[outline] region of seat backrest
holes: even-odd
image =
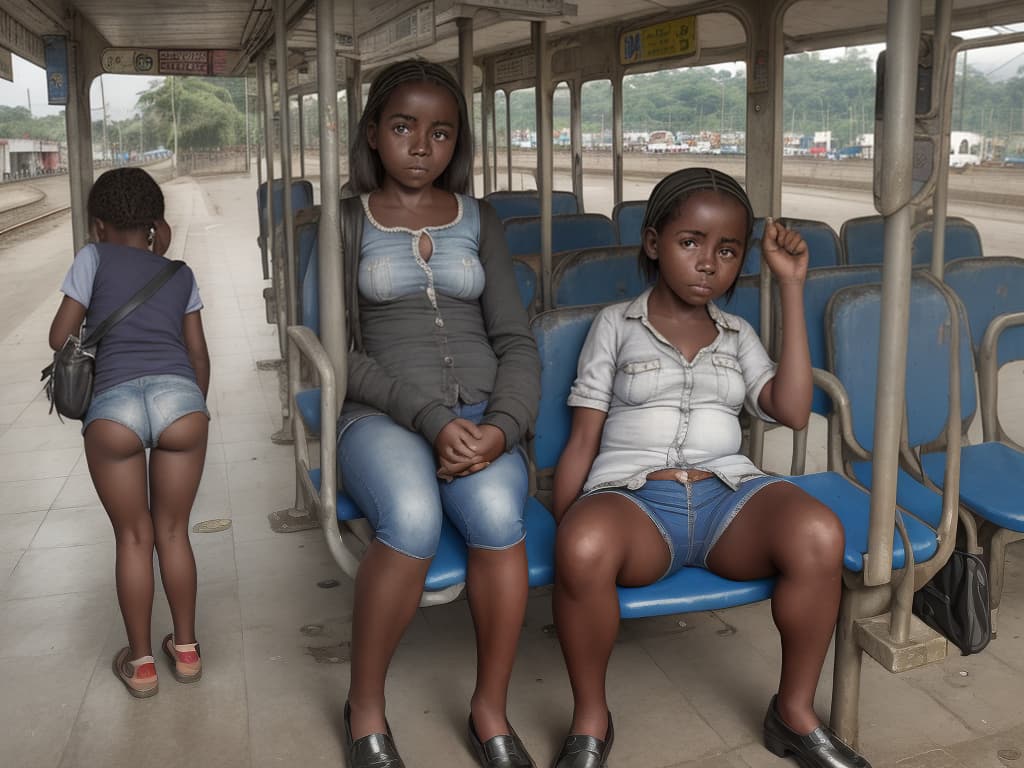
[[[537,296],[538,279],[535,271],[529,264],[519,259],[513,259],[513,268],[518,289],[523,306],[531,313]]]
[[[959,217],[948,217],[946,221],[944,263],[966,258],[979,258],[983,256],[981,239],[977,229],[970,221]],[[930,220],[916,226],[912,236],[912,261],[915,266],[928,266],[931,261],[934,238],[934,222]]]
[[[759,275],[761,267],[761,241],[763,237],[765,224],[765,218],[759,217],[754,220],[751,237],[741,274],[742,276],[753,275]]]
[[[554,268],[552,277],[554,306],[558,307],[605,303],[627,299],[639,295],[647,286],[647,282],[638,265],[638,248],[634,246],[612,246],[586,249],[565,254]]]
[[[641,242],[641,228],[646,208],[647,201],[624,201],[615,205],[612,214],[612,219],[615,224],[619,244],[639,246]]]
[[[879,215],[871,215],[846,220],[840,228],[840,241],[847,265],[868,265],[879,264],[883,263],[884,247],[884,218]]]
[[[312,183],[305,179],[293,179],[291,190],[291,203],[293,212],[306,208],[312,207],[314,200]],[[283,220],[283,196],[284,184],[283,179],[275,179],[273,183],[274,202],[274,227]],[[265,182],[257,188],[259,231],[261,239],[265,234],[265,223],[267,199],[267,183]]]
[[[617,245],[617,240],[613,223],[609,218],[601,214],[571,214],[552,217],[552,252],[572,251],[592,247]],[[541,252],[541,220],[539,216],[510,218],[504,222],[504,231],[510,254],[516,256],[536,254]]]
[[[910,293],[909,343],[906,364],[906,395],[909,443],[912,447],[931,443],[943,437],[948,418],[951,323],[950,306],[944,293],[927,274],[915,274],[912,279]],[[850,398],[854,435],[860,444],[870,451],[873,444],[881,313],[881,284],[873,284],[844,287],[835,293],[827,308],[828,346],[829,369],[840,379]],[[960,303],[954,296],[953,301],[960,316],[960,378],[962,418],[968,421],[973,415],[976,403],[973,360],[966,316]]]
[[[752,326],[756,333],[760,334],[760,277],[756,275],[741,276],[737,281],[733,294],[729,300],[724,302],[718,302],[718,306],[725,311],[740,316]]]
[[[294,242],[295,240],[298,293],[298,316],[302,325],[312,328],[314,320],[313,313],[315,312],[315,325],[318,326],[318,311],[317,274],[312,277],[311,295],[307,295],[307,281],[310,269],[317,271],[316,253],[319,225],[319,206],[301,210],[296,217]]]
[[[949,265],[944,272],[945,281],[957,294],[965,306],[969,318],[974,349],[976,354],[980,351],[985,332],[991,322],[999,315],[1024,311],[1024,260],[1013,257],[990,257],[957,260]],[[1011,361],[1024,359],[1024,326],[1005,330],[999,339],[997,359],[999,366]]]
[[[532,216],[540,216],[540,203],[538,191],[497,191],[488,194],[484,198],[496,211],[500,219],[504,220],[515,217]],[[565,191],[552,191],[552,215],[576,214],[580,212],[577,198],[573,192]]]
[[[576,377],[578,359],[592,322],[602,307],[594,305],[576,307],[569,307],[542,312],[533,319],[531,325],[537,344],[542,365],[541,380],[541,397],[533,444],[534,461],[538,470],[554,469],[568,439],[571,428],[571,408],[566,404],[570,389]]]
[[[789,218],[783,218],[779,220],[784,226],[801,234],[807,244],[809,253],[809,268],[838,266],[845,263],[843,257],[839,238],[834,229],[826,222],[814,220]]]
[[[317,235],[314,234],[309,254],[308,264],[301,283],[299,315],[301,324],[310,329],[319,337],[320,326],[319,305],[319,284]]]
[[[826,267],[808,270],[804,291],[804,302],[805,322],[808,339],[811,366],[826,369],[828,365],[826,334],[826,309],[833,294],[840,289],[849,286],[881,282],[881,265],[863,265],[862,266]],[[824,392],[815,387],[812,402],[812,412],[824,415],[831,411],[831,402]],[[773,307],[773,338],[781,339],[781,309],[777,288],[775,284]]]

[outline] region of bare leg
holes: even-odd
[[[509,733],[506,715],[507,692],[525,611],[528,591],[528,576],[525,543],[503,550],[469,549],[467,579],[468,599],[475,626],[477,650],[477,681],[471,704],[474,727],[482,742],[496,735]]]
[[[559,526],[556,544],[556,576],[553,601],[555,621],[574,696],[574,712],[571,733],[606,738],[608,708],[605,689],[607,667],[619,626],[619,607],[616,585],[637,586],[653,583],[663,575],[670,563],[670,552],[659,530],[645,513],[625,497],[615,494],[601,494],[580,500],[568,511]]]
[[[772,600],[772,615],[781,637],[782,665],[777,705],[783,720],[796,732],[806,734],[821,724],[813,708],[813,700],[822,667],[837,619],[841,588],[844,535],[841,523],[833,512],[795,485],[779,483],[762,488],[746,504],[709,554],[707,564],[711,572],[735,580],[746,580],[778,574]]]
[[[351,724],[353,740],[372,733],[386,733],[384,688],[387,670],[397,645],[414,615],[419,603],[430,560],[409,557],[374,539],[361,562],[355,583],[350,688]]]
[[[116,557],[115,574],[118,598],[133,659],[152,654],[150,630],[153,596],[153,557],[154,535],[147,497],[147,476],[145,450],[138,436],[124,425],[105,419],[97,419],[89,425],[84,436],[86,458],[95,488],[113,526],[116,542]]]
[[[175,643],[184,644],[195,642],[195,612],[197,581],[195,561],[189,538],[188,522],[204,467],[209,421],[205,414],[196,412],[187,415],[174,422],[161,433],[157,447],[151,450],[150,461],[151,505],[161,577],[171,611]]]

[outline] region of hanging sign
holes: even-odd
[[[157,49],[116,48],[106,48],[101,55],[101,65],[105,73],[118,74],[156,74]]]
[[[623,33],[620,37],[620,63],[624,65],[637,64],[668,58],[691,56],[697,54],[696,16],[691,16],[658,23]]]
[[[66,37],[62,36],[45,36],[43,40],[44,46],[44,56],[46,67],[46,77],[48,97],[48,105],[66,105],[68,97],[68,63]]]
[[[114,74],[227,76],[233,74],[242,54],[237,50],[126,48],[106,48],[101,55],[101,65],[104,72]]]

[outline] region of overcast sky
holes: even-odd
[[[0,105],[31,107],[32,113],[37,116],[59,114],[64,107],[48,106],[47,101],[45,71],[15,55],[13,59],[14,69],[14,83],[0,79]],[[156,79],[148,76],[114,75],[102,75],[109,119],[122,120],[134,114],[138,94],[148,89],[151,80]],[[1024,63],[1024,44],[1014,44],[988,49],[970,51],[968,55],[969,64],[985,73],[1001,78],[1013,76]],[[91,87],[91,102],[95,107],[94,119],[99,119],[100,91],[100,81],[98,77]],[[842,56],[844,48],[821,52],[826,57]],[[873,54],[882,46],[872,46],[867,49]],[[991,30],[983,30],[990,35]]]

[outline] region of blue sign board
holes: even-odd
[[[43,36],[48,96],[48,104],[53,105],[66,105],[68,97],[68,78],[67,39],[63,36]]]

